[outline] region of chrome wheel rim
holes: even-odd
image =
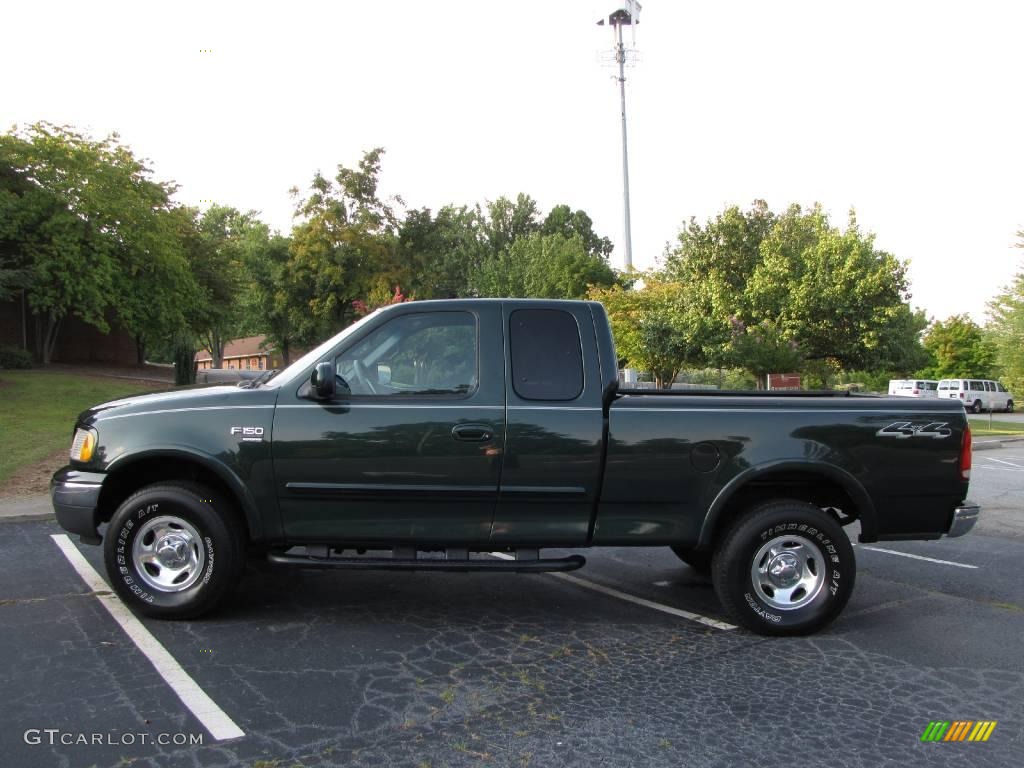
[[[139,578],[152,589],[163,592],[179,592],[190,587],[199,579],[205,565],[205,549],[197,529],[189,522],[174,516],[161,516],[145,522],[135,537],[132,547],[132,559]]]
[[[818,594],[825,582],[825,562],[821,550],[811,540],[801,536],[779,536],[765,543],[754,556],[751,569],[751,578],[754,589],[760,599],[773,608],[779,610],[794,610],[809,604]]]

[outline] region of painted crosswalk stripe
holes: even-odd
[[[100,603],[125,632],[183,703],[203,725],[215,740],[219,741],[241,737],[246,735],[231,719],[198,685],[164,647],[129,610],[115,594],[111,593],[108,585],[74,545],[66,534],[54,534],[50,536],[90,590],[95,593]]]

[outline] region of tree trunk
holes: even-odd
[[[137,365],[141,367],[145,364],[145,345],[144,340],[141,334],[137,334],[135,339],[136,343],[137,361]]]
[[[26,289],[22,289],[21,294],[21,325],[22,349],[27,352],[28,351],[27,336],[27,314]]]
[[[288,342],[282,342],[281,344],[282,362],[284,367],[288,367],[290,364],[290,346]]]
[[[33,324],[33,353],[37,362],[42,362],[44,355],[43,333],[44,327],[42,317],[38,314],[33,314],[34,321]]]
[[[197,364],[195,360],[195,349],[193,344],[181,342],[176,345],[174,351],[175,385],[185,385],[194,384],[196,379],[196,370]]]
[[[210,351],[212,359],[212,367],[220,369],[223,365],[224,348],[225,344],[222,335],[215,331],[210,333],[211,347]]]
[[[43,339],[42,360],[43,364],[50,364],[53,352],[55,348],[58,335],[62,320],[62,318],[55,318],[50,314],[46,321],[45,333]]]

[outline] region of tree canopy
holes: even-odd
[[[1012,283],[1002,289],[989,304],[989,337],[994,347],[996,362],[1004,382],[1015,393],[1024,392],[1024,268],[1016,274]],[[1024,248],[1024,230],[1018,232],[1018,247]]]

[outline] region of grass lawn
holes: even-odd
[[[93,405],[120,397],[165,387],[159,385],[106,377],[42,371],[0,370],[0,433],[3,437],[3,449],[0,453],[0,495],[4,495],[8,481],[17,473],[47,460],[62,449],[66,453],[70,448],[75,419],[81,411]]]
[[[1024,434],[1024,423],[1018,422],[1001,421],[993,417],[990,428],[988,416],[977,416],[969,418],[971,429],[972,437],[998,436],[1019,435]]]

